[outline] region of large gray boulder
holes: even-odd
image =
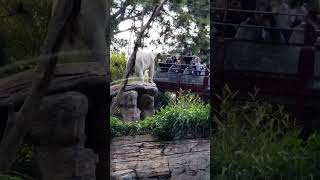
[[[123,120],[132,121],[136,121],[140,120],[141,109],[140,111],[140,109],[136,107],[131,107],[133,108],[120,108],[120,113],[121,117]]]
[[[119,104],[120,107],[130,108],[137,107],[138,93],[136,91],[132,90],[130,91],[124,92],[120,101]]]
[[[139,98],[138,102],[139,102],[138,106],[141,111],[141,116],[140,114],[141,119],[143,119],[147,117],[153,116],[155,112],[154,105],[154,97],[148,94],[144,94]]]
[[[84,144],[86,136],[85,133],[85,122],[88,110],[88,100],[86,96],[77,92],[68,92],[60,94],[49,96],[44,99],[38,116],[34,121],[29,138],[35,147],[35,153],[36,159],[41,175],[41,179],[59,180],[84,180],[95,179],[95,174],[96,164],[98,161],[98,156],[90,149],[86,149]]]
[[[137,108],[138,94],[136,91],[132,90],[130,91],[124,92],[119,104],[120,111],[120,115],[122,119],[130,121],[135,121],[140,120],[141,109]]]
[[[88,100],[86,96],[80,93],[76,92],[69,92],[50,96],[44,98],[43,102],[40,107],[40,111],[37,118],[33,122],[31,130],[31,138],[34,144],[40,145],[42,146],[53,145],[61,147],[61,146],[80,145],[84,145],[85,137],[85,123],[86,117],[88,110]]]
[[[133,120],[138,120],[143,119],[150,116],[153,116],[155,112],[154,105],[154,98],[158,92],[158,90],[155,84],[153,83],[148,83],[132,82],[134,83],[129,83],[126,87],[124,91],[124,93],[119,103],[120,112],[119,117],[120,115],[121,119],[132,121]],[[114,98],[117,94],[117,93],[121,86],[119,85],[115,85],[110,87],[110,95],[114,100]]]

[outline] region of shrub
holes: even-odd
[[[112,53],[111,55],[110,68],[111,80],[114,81],[121,80],[123,78],[126,66],[127,61],[126,60],[127,58],[124,53],[118,54],[120,53]]]
[[[116,117],[111,117],[111,135],[112,137],[125,136],[130,136],[147,134],[151,134],[154,127],[154,120],[152,117],[148,117],[143,120],[139,121],[131,121],[133,122],[124,121]]]
[[[181,91],[178,96],[177,100],[171,102],[163,108],[161,108],[157,115],[154,117],[156,125],[155,126],[154,133],[161,139],[165,139],[165,140],[186,138],[193,137],[208,137],[210,129],[209,117],[209,105],[204,104],[199,97],[190,93],[185,93]]]
[[[34,167],[36,167],[37,166],[34,154],[34,149],[32,145],[26,144],[22,144],[19,148],[17,153],[17,157],[14,162],[11,168],[10,174],[21,178],[26,180],[33,179],[38,176],[38,169]]]
[[[143,120],[134,122],[126,122],[114,117],[111,117],[112,136],[140,135],[143,134],[153,134],[157,135],[160,139],[167,140],[187,138],[200,137],[208,137],[210,129],[209,118],[209,111],[210,107],[202,102],[200,98],[192,94],[188,93],[183,93],[181,91],[176,101],[170,100],[168,105],[164,107],[160,108],[159,112],[155,115],[153,117],[149,117]]]
[[[235,99],[237,93],[232,93],[227,86],[223,93],[222,97],[218,97],[221,101],[220,109],[215,111],[214,121],[217,125],[212,136],[211,143],[211,178],[214,179],[273,179],[319,179],[320,175],[318,162],[319,162],[320,153],[319,149],[320,145],[320,135],[313,135],[305,142],[298,137],[300,130],[293,122],[289,120],[289,116],[284,110],[282,106],[275,107],[268,103],[261,100],[256,99],[257,91],[251,95],[251,101],[242,103],[236,102]]]
[[[155,97],[154,101],[155,105],[154,104],[155,109],[160,109],[160,108],[165,106],[169,104],[172,98],[171,95],[173,94],[170,92],[158,92],[158,93]]]

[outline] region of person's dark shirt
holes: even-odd
[[[172,58],[167,58],[166,61],[166,63],[173,63],[173,62]]]

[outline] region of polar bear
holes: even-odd
[[[144,81],[144,75],[146,70],[148,70],[148,82],[153,83],[154,83],[153,78],[154,78],[155,68],[156,58],[158,57],[159,53],[155,53],[151,51],[146,51],[146,52],[139,50],[136,55],[136,58],[135,65],[133,70],[133,74],[138,77],[139,81],[145,82]]]

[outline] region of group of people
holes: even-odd
[[[234,37],[235,39],[250,40],[256,40],[270,41],[284,43],[304,43],[304,32],[297,30],[289,30],[292,28],[300,29],[304,29],[306,24],[304,20],[308,13],[308,8],[306,4],[303,0],[273,0],[269,1],[257,0],[255,10],[261,12],[253,13],[244,13],[248,17],[243,21],[241,22],[239,27],[236,30]],[[215,27],[219,29],[219,25]],[[222,30],[225,31],[226,29]]]
[[[249,18],[244,22],[239,25],[247,25],[262,26],[262,28],[257,28],[241,27],[238,29],[234,38],[236,39],[255,40],[273,41],[283,43],[303,43],[303,38],[304,34],[303,31],[294,31],[289,28],[295,28],[304,29],[305,24],[304,17],[299,15],[307,15],[305,4],[288,4],[285,0],[281,0],[274,4],[269,4],[258,6],[256,10],[266,12],[271,12],[275,14],[261,13],[263,14],[254,14],[254,16]],[[289,14],[300,14],[298,15],[287,15]]]
[[[168,71],[169,72],[173,72],[186,74],[199,75],[205,75],[206,67],[206,63],[204,63],[200,57],[193,55],[191,48],[187,47],[185,47],[185,51],[184,51],[182,56],[178,55],[178,57],[175,55],[172,56],[166,59],[165,63],[167,64],[171,64],[171,66]]]

